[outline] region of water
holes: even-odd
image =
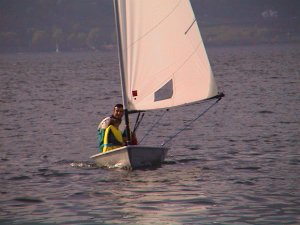
[[[300,158],[300,73],[300,46],[283,45],[275,46],[209,48],[208,53],[218,85],[227,96],[173,141],[166,161],[161,167],[134,171],[98,169],[88,157],[97,152],[96,126],[101,119],[111,113],[113,105],[121,101],[118,77],[118,66],[116,54],[110,52],[92,53],[32,54],[0,55],[0,150],[1,154],[0,175],[0,224],[244,224],[300,224],[300,180],[299,176]],[[139,131],[140,138],[145,134],[154,121],[158,120],[161,126],[145,140],[145,144],[159,144],[203,111],[209,104],[199,104],[184,108],[173,109],[160,120],[161,111],[147,114]]]

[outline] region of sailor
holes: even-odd
[[[122,104],[116,104],[114,107],[112,115],[103,119],[98,126],[98,148],[99,152],[103,152],[104,142],[105,131],[110,125],[114,125],[117,126],[117,130],[120,124],[121,124],[124,111],[123,106]],[[112,122],[114,124],[110,124],[112,119],[116,120]]]
[[[120,124],[122,122],[122,118],[124,113],[123,105],[121,104],[116,104],[114,107],[112,115],[109,117],[104,118],[100,123],[98,127],[98,131],[100,129],[106,129],[109,125],[111,117],[112,118],[116,118],[114,119],[120,120]]]
[[[98,150],[101,154],[101,152],[105,152],[114,148],[119,147],[124,145],[124,143],[127,143],[127,138],[126,131],[124,131],[122,135],[121,134],[123,140],[121,141],[119,137],[119,131],[120,133],[119,127],[122,121],[122,119],[124,112],[123,106],[122,104],[118,104],[114,106],[113,113],[110,117],[107,117],[102,120],[98,126]],[[137,139],[135,133],[131,132],[131,145],[137,145]],[[107,147],[109,148],[104,148]]]

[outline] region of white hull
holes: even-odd
[[[164,160],[168,152],[168,148],[160,147],[152,147],[146,146],[132,145],[130,146],[126,146],[109,151],[104,153],[100,153],[92,156],[90,158],[94,159],[98,167],[102,167],[115,168],[134,169],[140,167],[145,167],[150,166],[157,165],[161,164]]]

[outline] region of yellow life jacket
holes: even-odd
[[[112,143],[108,143],[109,132],[111,131],[114,137],[118,142],[123,143],[123,139],[121,131],[112,125],[109,125],[105,130],[103,145],[103,152],[107,152],[107,151],[123,146],[121,145],[113,145]]]

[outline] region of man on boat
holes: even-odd
[[[123,105],[121,104],[116,104],[113,110],[113,114],[109,117],[104,118],[100,123],[98,127],[98,149],[100,153],[105,152],[124,145],[127,141],[127,137],[126,132],[123,132],[123,136],[121,133],[121,136],[123,140],[120,139],[120,134],[119,125],[121,124],[123,115],[124,113]],[[135,145],[137,144],[137,140],[135,134],[131,133],[131,143],[129,143]]]
[[[114,107],[112,115],[103,119],[98,126],[98,144],[99,144],[98,148],[99,152],[103,152],[103,150],[105,143],[103,143],[109,141],[107,140],[104,141],[106,128],[107,129],[110,126],[115,126],[118,130],[120,123],[121,125],[123,115],[124,113],[123,105],[121,104],[116,104]],[[107,134],[109,132],[108,130]],[[111,122],[112,120],[112,124]],[[106,137],[108,137],[107,135]],[[108,144],[107,142],[106,144]],[[116,139],[117,141],[117,138]]]

